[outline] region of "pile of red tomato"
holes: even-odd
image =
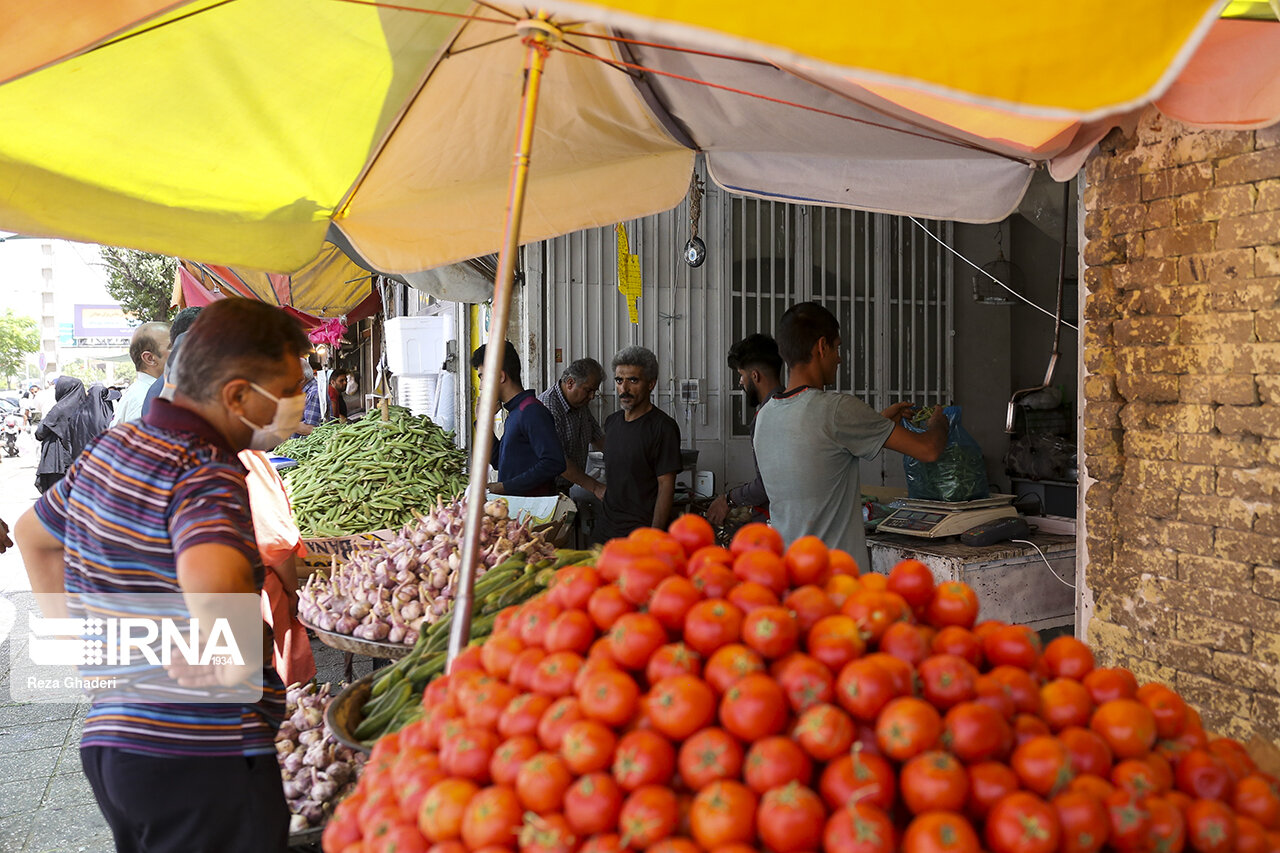
[[[458,658],[449,674],[427,686],[423,719],[377,742],[356,792],[340,805],[323,834],[327,853],[514,851],[537,853],[828,851],[832,853],[1094,853],[1104,849],[1137,853],[1273,853],[1280,850],[1280,797],[1274,779],[1259,772],[1239,743],[1207,737],[1196,712],[1165,685],[1139,684],[1128,670],[1097,668],[1088,646],[1068,636],[1042,647],[1036,633],[1025,626],[978,621],[977,596],[963,583],[936,584],[925,565],[908,560],[886,575],[861,575],[850,556],[807,536],[787,548],[767,525],[746,525],[727,549],[716,547],[704,519],[685,515],[667,533],[646,529],[606,545],[595,566],[565,567],[547,593],[501,614],[493,635]]]

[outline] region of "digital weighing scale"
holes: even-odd
[[[926,538],[938,538],[960,534],[973,527],[997,519],[1017,516],[1017,511],[1012,505],[1015,495],[994,494],[987,498],[968,501],[952,502],[900,498],[889,504],[896,510],[876,526],[877,532],[895,533]]]

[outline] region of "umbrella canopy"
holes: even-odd
[[[0,43],[0,228],[130,246],[250,269],[295,272],[318,255],[327,234],[369,268],[408,274],[493,251],[501,244],[510,152],[523,80],[517,8],[452,0],[407,0],[393,4],[348,0],[202,0],[188,2],[67,0],[52,7],[0,0],[7,22]],[[998,220],[1015,207],[1036,165],[1049,162],[1066,178],[1116,119],[1169,90],[1189,70],[1221,4],[1204,0],[1083,1],[1044,10],[985,0],[967,4],[861,4],[854,9],[809,0],[785,6],[740,0],[619,0],[577,5],[551,1],[565,35],[546,62],[521,239],[522,243],[671,208],[686,191],[695,149],[706,151],[712,177],[730,190],[769,197],[970,221]],[[1255,87],[1274,81],[1274,60],[1261,49]]]

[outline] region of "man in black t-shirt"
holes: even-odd
[[[622,537],[643,526],[665,529],[671,517],[676,475],[681,467],[680,434],[677,422],[652,404],[651,395],[658,378],[657,357],[645,347],[631,346],[619,351],[611,362],[621,410],[608,417],[605,423],[605,456],[604,531],[607,537]]]

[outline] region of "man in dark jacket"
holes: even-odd
[[[565,468],[565,458],[552,416],[531,390],[524,389],[521,380],[521,367],[518,354],[511,342],[507,340],[498,385],[499,398],[508,413],[502,439],[494,445],[492,462],[498,473],[498,481],[488,484],[491,493],[519,496],[548,496],[556,494],[555,479]],[[483,344],[472,353],[471,365],[482,375],[486,348]]]

